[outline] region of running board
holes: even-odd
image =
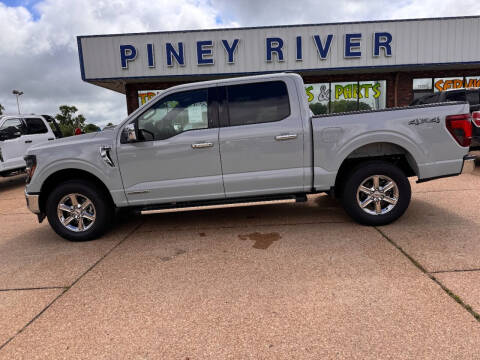
[[[142,215],[175,212],[191,211],[213,209],[227,208],[247,206],[290,203],[307,201],[307,198],[305,194],[292,194],[294,195],[274,196],[268,196],[258,197],[214,200],[198,202],[172,203],[145,207],[139,209]]]

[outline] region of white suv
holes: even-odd
[[[54,140],[62,135],[59,128],[53,117],[46,115],[0,115],[0,176],[6,176],[24,169],[26,165],[23,158],[28,148],[33,145]],[[56,131],[53,131],[49,123],[51,123]]]

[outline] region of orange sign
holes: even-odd
[[[139,104],[140,106],[151,100],[154,97],[162,92],[162,90],[151,90],[149,91],[138,91],[138,96]]]
[[[449,89],[468,88],[476,87],[480,87],[480,78],[474,78],[467,80],[466,79],[464,84],[463,78],[459,78],[457,79],[447,79],[449,80],[441,79],[435,81],[435,87],[437,91],[444,91]]]

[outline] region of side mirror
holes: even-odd
[[[20,131],[17,129],[13,127],[7,127],[7,128],[0,130],[0,140],[8,140],[17,138],[21,136],[22,135]]]
[[[126,125],[123,130],[122,137],[123,143],[133,143],[138,141],[137,136],[137,135],[134,124],[133,123],[129,123],[131,124]]]

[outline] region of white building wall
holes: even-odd
[[[88,36],[78,38],[83,80],[157,77],[191,75],[236,74],[296,70],[334,69],[436,64],[459,63],[480,63],[480,17],[374,22],[253,28],[221,29],[198,31],[170,32],[137,34]],[[382,48],[378,57],[373,56],[373,38],[375,32],[389,32],[392,36],[392,56],[386,57]],[[165,45],[168,41],[176,46],[180,42],[184,43],[185,66],[179,66],[175,61],[173,66],[167,66]],[[284,62],[279,62],[275,56],[271,62],[266,62],[266,49],[265,40],[270,37],[280,37],[284,42],[283,48]],[[357,58],[345,58],[345,33],[361,33],[361,56]],[[214,65],[198,65],[196,41],[212,40]],[[323,41],[329,33],[334,35],[329,54],[325,60],[320,59],[312,35],[320,35]],[[128,68],[121,69],[120,45],[133,45],[137,51],[136,59],[128,62]],[[228,40],[231,45],[234,39],[239,39],[239,44],[235,54],[235,62],[231,64],[227,63],[227,54],[222,45],[221,40]],[[148,67],[146,44],[154,44],[155,68]],[[296,36],[302,36],[303,57],[301,61],[296,60]]]

